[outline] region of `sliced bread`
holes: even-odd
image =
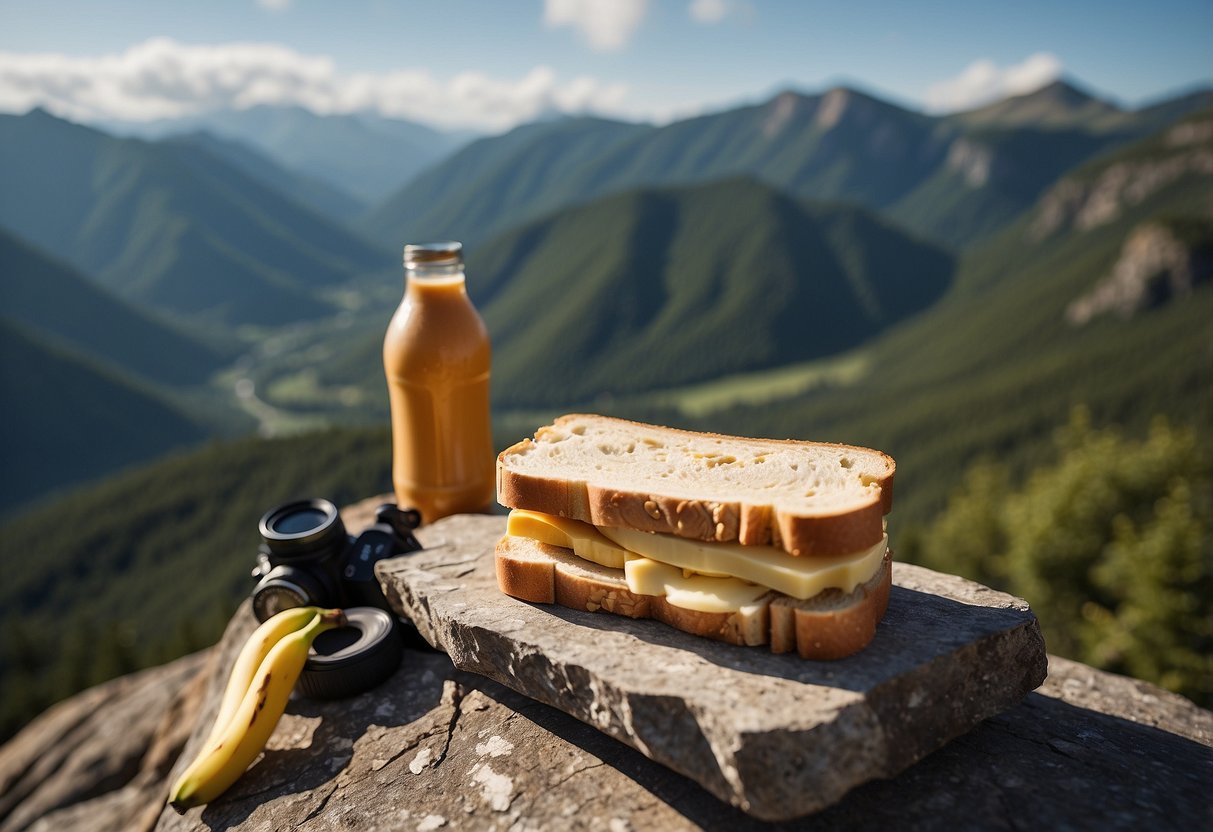
[[[818,660],[839,659],[859,651],[870,642],[887,606],[891,581],[891,563],[887,554],[877,574],[850,593],[830,589],[802,602],[772,591],[734,613],[706,613],[673,606],[662,596],[637,595],[628,589],[623,570],[604,567],[579,558],[569,550],[526,538],[505,536],[497,545],[495,556],[498,585],[504,593],[528,602],[551,604],[592,612],[604,611],[634,618],[651,618],[688,633],[736,645],[770,645],[774,653],[796,651],[802,658]]]
[[[594,415],[567,415],[499,454],[497,468],[498,499],[504,506],[534,510],[604,526],[621,526],[709,541],[777,546],[794,555],[845,554],[875,545],[883,535],[882,517],[891,509],[895,462],[883,452],[851,446],[803,441],[753,439],[691,432]]]

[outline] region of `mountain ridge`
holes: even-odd
[[[418,122],[386,117],[370,112],[321,114],[298,105],[259,105],[244,109],[225,109],[183,117],[146,122],[103,121],[98,125],[107,132],[158,139],[174,134],[202,129],[250,145],[291,171],[312,175],[366,202],[384,198],[390,191],[466,142],[465,133],[442,131]]]
[[[1103,99],[1082,87],[1079,81],[1063,77],[1029,92],[1010,96],[983,106],[951,114],[946,118],[971,124],[989,126],[996,124],[1003,127],[1028,123],[1039,126],[1072,126],[1076,123],[1088,123],[1093,120],[1098,121],[1126,111],[1114,103]]]
[[[193,147],[116,138],[35,110],[25,117],[0,116],[0,143],[6,151],[0,159],[0,222],[45,250],[51,250],[129,301],[145,303],[175,315],[200,316],[227,323],[278,323],[329,313],[332,307],[315,292],[346,281],[361,272],[381,267],[385,255],[361,239],[272,188],[262,185],[206,151]]]
[[[159,141],[167,143],[179,143],[197,147],[216,156],[266,185],[291,196],[325,217],[343,223],[366,209],[366,205],[360,200],[325,181],[302,172],[289,170],[278,163],[265,152],[241,140],[223,137],[204,129],[169,135]]]
[[[1090,96],[1064,81],[1024,96],[1014,97],[968,114],[938,117],[909,110],[852,87],[835,87],[816,95],[786,89],[766,101],[680,120],[661,126],[634,124],[572,170],[545,175],[526,160],[551,155],[536,144],[528,146],[526,125],[500,137],[484,138],[434,166],[363,216],[357,226],[384,245],[437,236],[461,238],[471,248],[491,237],[550,212],[635,187],[690,184],[739,175],[753,175],[802,199],[855,202],[885,214],[918,234],[960,249],[990,234],[1028,208],[1043,187],[1072,164],[1150,131],[1203,101],[1199,92],[1137,111],[1123,111]],[[518,167],[527,169],[527,188],[512,187]],[[1048,124],[1036,122],[1060,106]],[[461,183],[446,189],[434,185],[446,182]]]
[[[148,386],[59,345],[50,343],[26,327],[0,319],[0,389],[5,405],[5,429],[0,432],[0,459],[4,460],[5,475],[0,486],[0,514],[61,488],[74,485],[139,462],[147,462],[171,450],[198,443],[207,438],[207,431]]]
[[[633,189],[559,211],[510,231],[472,250],[467,259],[469,293],[486,321],[495,347],[493,401],[501,408],[583,403],[598,394],[619,395],[706,379],[727,372],[758,369],[837,352],[924,307],[942,292],[951,276],[952,258],[937,247],[911,238],[861,208],[798,201],[749,176],[701,184]],[[381,390],[377,359],[383,335],[381,329],[307,369],[321,385],[336,386],[358,379],[363,389]]]
[[[223,354],[117,298],[60,261],[0,227],[0,282],[3,286],[5,302],[0,311],[0,319],[25,326],[64,343],[68,348],[109,362],[122,370],[161,384],[198,384],[223,363]]]

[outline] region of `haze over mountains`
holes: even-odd
[[[370,114],[319,115],[301,107],[258,106],[243,110],[223,110],[200,115],[146,122],[111,122],[98,125],[117,134],[154,139],[203,131],[256,148],[296,173],[318,178],[365,204],[377,201],[473,137],[471,133],[440,131],[417,123]]]
[[[113,137],[36,110],[22,117],[0,116],[0,224],[69,261],[112,291],[148,306],[176,314],[227,323],[279,324],[332,312],[315,292],[347,280],[360,271],[381,267],[384,255],[359,237],[305,208],[289,195],[261,184],[208,152],[181,142],[155,143]]]
[[[288,169],[264,151],[236,139],[226,138],[207,130],[168,135],[164,141],[197,147],[223,160],[260,183],[278,191],[289,194],[301,203],[328,218],[341,222],[345,222],[365,211],[365,205],[358,199],[324,180],[305,172]]]
[[[494,335],[497,408],[545,408],[616,400],[656,408],[663,391],[715,384],[748,389],[774,372],[794,381],[808,364],[873,344],[957,295],[955,250],[964,249],[960,284],[998,248],[992,244],[1070,169],[1167,126],[1213,100],[1206,90],[1130,112],[1061,82],[969,113],[933,118],[844,87],[813,96],[787,91],[766,102],[655,127],[586,117],[549,119],[478,141],[368,116],[318,116],[293,108],[226,112],[141,127],[160,141],[114,136],[37,111],[0,118],[0,214],[6,279],[28,298],[6,315],[26,335],[135,384],[173,407],[211,409],[200,422],[243,430],[253,418],[270,433],[300,414],[304,421],[380,422],[385,414],[377,344],[400,292],[398,250],[405,239],[460,238],[468,245],[471,290]],[[372,180],[382,192],[403,185],[368,209]],[[69,464],[59,483],[80,481]]]

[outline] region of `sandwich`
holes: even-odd
[[[694,635],[738,645],[768,645],[774,653],[796,652],[808,660],[840,659],[861,650],[871,641],[887,606],[891,582],[891,564],[884,518],[891,508],[895,463],[888,455],[871,449],[826,443],[754,439],[692,432],[593,415],[566,415],[502,452],[497,461],[498,502],[511,509],[506,532],[494,551],[499,590],[523,601],[656,620]]]

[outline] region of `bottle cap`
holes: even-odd
[[[457,265],[462,263],[462,243],[455,241],[436,242],[405,245],[403,253],[403,261],[405,268]]]

